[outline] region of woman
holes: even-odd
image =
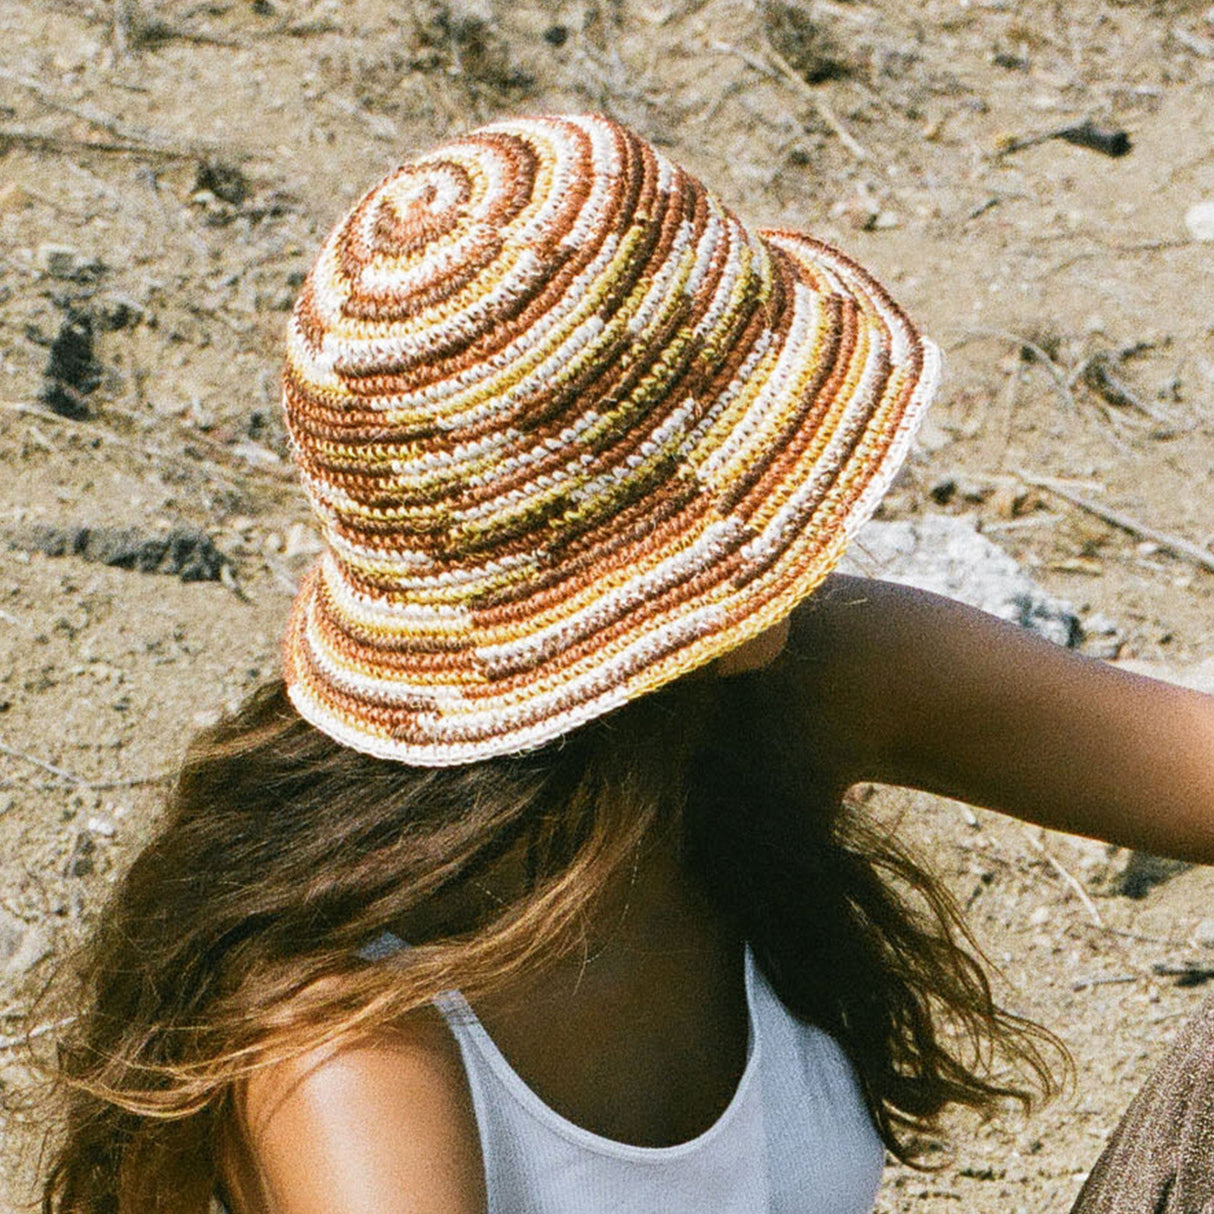
[[[215,1192],[235,1214],[371,1211],[860,1211],[872,1209],[885,1147],[907,1160],[952,1103],[988,1112],[1031,1086],[985,1066],[993,1047],[1048,1092],[1047,1032],[997,1008],[953,906],[932,877],[842,800],[852,783],[876,779],[939,791],[1064,829],[1205,860],[1214,857],[1214,714],[1208,699],[1089,663],[944,599],[830,573],[898,468],[937,381],[939,356],[876,282],[842,254],[798,232],[752,233],[701,185],[624,127],[593,117],[515,119],[452,141],[402,167],[356,204],[323,246],[289,327],[284,403],[300,470],[328,546],[296,599],[284,645],[284,678],[193,746],[159,836],[138,859],[101,920],[85,975],[87,1012],[62,1050],[68,1128],[45,1185],[46,1211],[204,1211]]]

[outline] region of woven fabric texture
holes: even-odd
[[[410,160],[365,195],[328,237],[302,290],[288,329],[283,406],[304,486],[323,529],[327,548],[302,584],[283,643],[288,692],[303,717],[345,745],[417,765],[449,765],[532,748],[704,664],[776,622],[822,581],[888,486],[938,380],[939,354],[870,275],[837,250],[796,231],[751,231],[703,185],[625,127],[596,115],[503,120]]]
[[[1214,1214],[1214,995],[1208,996],[1177,1037],[1166,1056],[1135,1097],[1089,1175],[1072,1208],[1070,1214]]]

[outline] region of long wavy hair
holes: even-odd
[[[604,893],[654,839],[672,839],[719,909],[736,927],[789,1011],[834,1035],[853,1062],[880,1134],[894,1156],[922,1166],[926,1142],[951,1104],[991,1115],[1009,1099],[1027,1105],[1058,1086],[1042,1048],[1064,1049],[1045,1029],[997,1007],[976,946],[948,892],[895,840],[824,785],[801,725],[773,709],[769,671],[723,679],[685,677],[535,752],[446,769],[421,769],[369,757],[340,746],[298,717],[279,682],[256,693],[240,711],[193,741],[158,832],[116,888],[62,995],[82,1013],[59,1043],[57,1075],[63,1110],[43,1186],[43,1214],[203,1214],[217,1183],[217,1145],[230,1127],[237,1092],[254,1069],[334,1041],[372,1033],[455,986],[475,1000],[580,947]],[[521,891],[504,904],[478,894],[506,855],[526,856]],[[370,959],[365,946],[386,931],[406,932],[414,948],[388,966]]]

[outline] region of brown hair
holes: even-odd
[[[686,858],[722,912],[733,920],[788,1009],[832,1033],[852,1059],[882,1137],[895,1156],[914,1163],[945,1107],[961,1103],[988,1115],[1007,1097],[1030,1104],[1032,1087],[991,1078],[987,1064],[999,1052],[1049,1095],[1055,1084],[1039,1046],[1057,1041],[1042,1028],[998,1008],[953,900],[905,850],[824,788],[805,747],[770,708],[762,674],[726,679],[682,679],[537,751],[458,767],[421,769],[369,757],[338,745],[297,716],[279,683],[261,690],[235,715],[194,741],[169,801],[165,822],[116,890],[75,973],[83,1014],[60,1044],[59,1074],[67,1115],[42,1192],[45,1214],[204,1212],[215,1182],[214,1148],[238,1083],[256,1067],[340,1037],[373,1031],[454,986],[472,997],[500,987],[540,962],[573,951],[610,880],[671,826],[681,829]],[[502,856],[522,842],[527,860],[523,893],[503,907],[477,892]],[[375,964],[362,953],[369,941],[403,924],[414,946],[403,963]]]

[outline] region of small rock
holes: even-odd
[[[26,924],[4,909],[0,907],[0,966],[6,966],[11,959],[17,952],[26,931]]]
[[[0,187],[0,213],[14,212],[28,207],[33,201],[31,195],[18,184],[11,182]]]
[[[1207,200],[1196,203],[1189,207],[1185,214],[1184,221],[1186,227],[1193,239],[1203,242],[1214,242],[1214,200]]]
[[[838,214],[844,218],[850,227],[857,231],[868,231],[872,229],[879,211],[876,205],[862,200],[854,200],[841,205],[838,210]]]
[[[310,527],[303,523],[295,523],[290,526],[286,533],[283,555],[287,560],[300,556],[313,556],[318,554],[325,548],[323,542]]]
[[[217,423],[217,418],[215,412],[198,398],[194,397],[185,411],[185,416],[194,427],[205,433],[214,429]]]
[[[160,573],[179,577],[184,582],[220,580],[223,567],[230,562],[205,533],[186,527],[178,527],[164,535],[150,535],[138,528],[80,527],[66,528],[37,524],[11,532],[8,537],[9,545],[23,551],[37,551],[51,557],[78,556],[87,561],[147,573]]]
[[[956,438],[956,431],[946,424],[938,417],[929,412],[921,424],[916,437],[918,448],[927,454],[935,454],[952,444]]]
[[[948,505],[957,500],[967,503],[978,504],[983,503],[993,492],[993,487],[990,483],[960,474],[951,473],[943,476],[931,485],[929,492],[934,501],[941,505]],[[925,423],[931,419],[930,411]]]
[[[1103,613],[1098,612],[1085,617],[1082,622],[1083,637],[1080,647],[1084,654],[1104,660],[1117,659],[1124,644],[1124,640],[1113,620]]]
[[[81,265],[80,254],[77,249],[69,245],[50,242],[45,242],[38,246],[36,257],[37,264],[42,271],[52,277],[60,279],[73,279]]]
[[[80,831],[76,836],[65,874],[70,877],[82,877],[93,873],[94,869],[93,855],[96,848],[95,842],[91,834],[87,831]]]
[[[226,203],[238,206],[249,197],[251,190],[247,180],[239,168],[233,165],[216,162],[205,162],[198,167],[195,180],[194,193],[205,192]]]
[[[219,723],[222,718],[222,713],[214,708],[194,713],[191,719],[194,727],[201,730],[212,728]]]
[[[281,457],[275,452],[262,444],[247,440],[242,440],[233,444],[231,448],[232,453],[242,460],[255,466],[275,466],[281,464]]]
[[[1214,918],[1206,918],[1199,922],[1193,932],[1192,940],[1195,946],[1214,949]]]
[[[90,816],[87,821],[88,833],[108,839],[113,838],[116,832],[116,826],[109,818],[102,816]]]
[[[39,397],[40,402],[58,415],[80,420],[88,416],[87,396],[97,388],[101,381],[101,368],[94,355],[92,318],[89,313],[69,307],[52,343]]]
[[[1084,631],[1087,636],[1106,635],[1115,635],[1118,631],[1117,623],[1106,614],[1102,612],[1097,612],[1087,616],[1084,621]]]
[[[862,528],[840,567],[842,572],[880,577],[951,597],[1015,623],[1063,646],[1074,647],[1079,643],[1083,630],[1072,606],[1043,592],[1007,553],[978,532],[971,518],[948,515],[926,515],[912,519],[870,521]]]
[[[1087,656],[1106,661],[1116,660],[1120,655],[1124,645],[1122,638],[1116,635],[1090,637],[1085,635],[1080,647],[1081,651]]]
[[[136,300],[128,296],[115,294],[107,296],[95,304],[93,311],[98,329],[105,331],[115,331],[135,327],[144,317],[144,309]]]
[[[29,972],[52,952],[52,945],[49,935],[42,926],[35,924],[27,927],[16,949],[8,959],[5,969],[8,975],[15,977]]]
[[[990,61],[996,66],[1011,71],[1028,71],[1031,67],[1031,62],[1022,47],[1016,50],[997,49],[991,54]]]

